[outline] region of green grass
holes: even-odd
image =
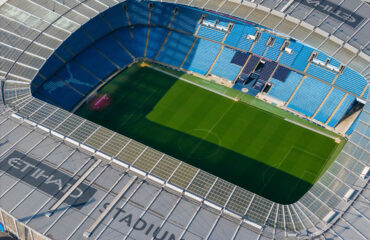
[[[343,145],[335,143],[333,139],[324,136],[286,121],[282,117],[263,108],[259,108],[244,101],[235,101],[147,67],[143,68],[135,65],[118,75],[98,92],[107,93],[112,97],[112,103],[105,110],[93,111],[85,104],[75,113],[81,116],[168,154],[201,169],[272,200],[284,204],[292,203],[298,200],[312,185],[330,164]]]
[[[264,110],[282,117],[289,119],[306,126],[314,129],[331,136],[341,138],[339,139],[344,140],[344,138],[334,132],[327,129],[321,127],[299,117],[281,109],[278,107],[263,101],[252,96],[247,94],[242,93],[239,91],[216,83],[212,81],[206,80],[199,77],[162,66],[163,65],[154,64],[155,67],[182,78],[193,82],[231,97],[236,97],[241,101],[257,107]]]

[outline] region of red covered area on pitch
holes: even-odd
[[[110,96],[107,94],[103,94],[105,95],[99,95],[95,97],[89,101],[89,108],[92,110],[100,110],[104,109],[108,106],[110,105],[111,101],[112,101]]]

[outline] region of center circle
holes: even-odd
[[[221,140],[218,136],[211,131],[204,129],[192,129],[185,132],[186,134],[182,136],[178,140],[178,147],[181,153],[185,155],[189,158],[196,159],[205,159],[210,158],[215,155],[216,155],[219,150],[220,146]]]

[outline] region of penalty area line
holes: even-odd
[[[148,67],[149,67],[157,71],[161,72],[165,74],[181,80],[188,83],[199,87],[212,92],[219,95],[234,101],[238,101],[238,98],[234,98],[227,95],[219,92],[215,90],[211,89],[199,84],[173,74],[166,71],[158,68],[149,64]]]

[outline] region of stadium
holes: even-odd
[[[0,0],[0,230],[18,239],[145,239],[159,240],[222,239],[370,239],[370,193],[368,188],[370,151],[370,106],[369,102],[370,52],[370,7],[368,1],[356,0],[173,0],[169,1],[125,0]]]

